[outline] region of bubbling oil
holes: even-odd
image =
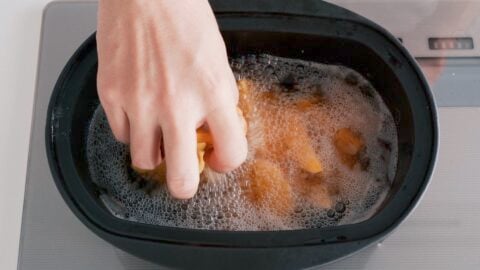
[[[358,73],[346,67],[289,59],[267,55],[250,55],[230,60],[237,80],[250,82],[248,96],[239,98],[250,107],[242,108],[248,121],[247,137],[249,144],[249,153],[246,162],[239,168],[228,174],[217,173],[206,167],[201,176],[202,180],[196,195],[190,200],[176,200],[169,194],[165,185],[152,182],[142,178],[131,169],[128,146],[117,142],[114,138],[103,110],[100,106],[95,112],[89,128],[87,143],[87,158],[92,179],[99,186],[100,198],[111,213],[120,218],[132,221],[157,225],[197,229],[246,231],[305,229],[356,223],[367,219],[373,215],[388,193],[395,175],[398,153],[396,128],[393,117],[379,95],[370,83]],[[292,138],[304,137],[322,165],[322,173],[310,175],[299,169],[293,156],[305,156],[305,150],[289,147],[281,138]],[[334,139],[339,130],[350,130],[362,138],[363,147],[353,163],[343,163]],[[267,182],[254,185],[253,177],[263,177]],[[271,168],[262,172],[257,168]]]

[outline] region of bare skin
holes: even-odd
[[[207,0],[184,0],[180,1],[168,0],[100,0],[99,5],[97,38],[99,65],[97,82],[99,97],[115,137],[120,141],[130,145],[133,166],[151,170],[161,163],[164,155],[167,167],[167,183],[170,193],[175,197],[181,199],[191,198],[197,191],[199,180],[199,172],[197,156],[196,129],[204,125],[208,126],[212,135],[214,150],[207,158],[206,162],[211,168],[220,172],[228,172],[240,166],[247,157],[247,142],[244,134],[242,122],[237,113],[238,91],[233,74],[229,66],[225,46],[210,6]],[[165,153],[161,151],[162,142]]]

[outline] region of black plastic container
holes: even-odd
[[[436,156],[438,135],[435,105],[427,83],[414,60],[396,39],[380,27],[364,18],[346,10],[322,1],[284,1],[280,0],[262,1],[211,1],[229,52],[231,56],[255,53],[264,53],[325,63],[340,64],[356,70],[372,82],[391,111],[397,124],[399,154],[397,170],[392,190],[376,214],[368,220],[357,224],[318,229],[269,232],[235,232],[196,230],[149,225],[122,220],[110,214],[98,197],[97,187],[90,179],[85,149],[88,125],[99,102],[96,89],[97,58],[95,36],[91,36],[74,54],[59,77],[50,101],[46,130],[46,144],[49,163],[56,185],[69,207],[82,222],[95,233],[112,244],[133,254],[165,266],[180,268],[208,268],[219,267],[245,269],[282,269],[303,268],[326,263],[350,254],[384,237],[402,222],[417,204],[429,181]]]

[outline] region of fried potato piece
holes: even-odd
[[[365,147],[365,143],[359,132],[353,131],[349,128],[342,128],[337,131],[334,136],[334,144],[342,162],[343,163],[352,169],[357,163],[359,159],[359,154]]]
[[[303,112],[309,111],[310,110],[319,105],[322,101],[322,97],[317,95],[314,96],[310,95],[312,96],[308,96],[302,97],[295,101],[294,106],[295,104],[295,108]]]
[[[200,143],[204,143],[208,145],[213,145],[213,140],[211,135],[208,131],[203,128],[198,128],[196,132],[197,138],[197,144]]]
[[[198,143],[197,144],[197,157],[199,165],[199,173],[202,173],[205,167],[205,165],[204,156],[206,151],[207,145],[208,144],[204,142],[200,142]]]
[[[254,97],[253,92],[255,87],[254,83],[250,80],[245,79],[241,79],[237,82],[237,86],[239,91],[239,100],[238,107],[243,113],[244,118],[247,122],[247,124],[252,116],[254,109]]]
[[[151,170],[144,169],[136,167],[137,166],[132,165],[132,169],[143,178],[152,181],[159,183],[164,183],[166,180],[166,164],[167,163],[163,162],[155,168]]]
[[[298,112],[292,111],[291,108],[282,108],[283,110],[273,106],[265,105],[262,109],[263,111],[262,120],[263,133],[270,139],[265,141],[265,149],[260,149],[257,151],[264,156],[268,156],[278,161],[287,159],[291,159],[295,161],[301,169],[311,173],[318,173],[323,171],[323,166],[311,143],[311,140],[303,122],[298,116]],[[283,122],[288,129],[280,130],[275,125],[277,121],[270,121],[273,115],[274,117],[280,114]]]
[[[324,208],[332,208],[333,202],[332,195],[336,195],[331,191],[334,191],[329,183],[324,179],[324,173],[314,173],[302,172],[297,180],[296,178],[295,186],[300,194],[305,198],[311,203],[317,207]]]
[[[326,209],[330,208],[333,206],[333,202],[332,197],[328,191],[328,186],[324,185],[313,185],[309,187],[309,191],[306,195],[308,200],[314,204],[315,206]]]
[[[249,180],[246,185],[242,185],[246,195],[250,202],[258,207],[260,206],[264,206],[271,210],[275,215],[284,216],[292,213],[294,205],[292,190],[280,167],[274,163],[265,159],[256,159],[247,174]]]
[[[261,102],[257,112],[260,118],[263,133],[266,138],[264,146],[256,151],[255,162],[250,169],[248,177],[250,181],[247,190],[247,198],[255,205],[265,205],[278,215],[284,215],[288,213],[292,213],[293,207],[292,187],[286,179],[278,163],[289,159],[295,161],[298,167],[309,174],[320,174],[323,170],[323,166],[311,143],[309,135],[302,121],[298,116],[299,111],[310,109],[321,101],[315,98],[308,98],[302,99],[288,107],[278,107],[279,94],[273,91],[265,92],[258,96],[256,101],[252,100],[252,92],[256,86],[254,82],[247,80],[239,80],[240,101],[239,106],[247,113],[253,113],[253,102]],[[328,188],[321,185],[316,185],[317,192],[312,192],[307,195],[324,207],[329,207],[332,203],[328,192]],[[271,120],[280,117],[288,129],[280,130],[274,125],[279,122]],[[311,183],[304,182],[305,190],[310,190]]]
[[[298,164],[300,168],[310,173],[319,173],[323,171],[323,166],[313,148],[310,142],[310,138],[303,124],[299,121],[289,121],[289,126],[293,127],[287,135],[283,140],[290,151],[292,157]]]
[[[307,99],[302,99],[296,102],[296,106],[299,110],[304,111],[306,111],[314,107],[316,105],[313,102]]]

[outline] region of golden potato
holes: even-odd
[[[324,185],[313,185],[309,187],[309,191],[306,195],[308,200],[318,207],[327,209],[332,207],[333,206],[333,202],[332,197],[328,191],[328,186]]]
[[[365,143],[360,133],[353,131],[349,128],[342,128],[337,131],[334,136],[334,141],[333,139],[334,144],[342,162],[349,167],[353,168],[358,161],[360,151],[364,149]]]
[[[238,106],[247,122],[248,123],[252,116],[254,109],[254,97],[253,93],[255,86],[253,82],[249,80],[243,79],[242,79],[237,82],[237,84],[239,92],[239,101]]]
[[[304,96],[297,99],[294,103],[295,109],[299,110],[303,112],[309,111],[319,105],[322,101],[322,97],[318,95],[307,95],[309,96]]]
[[[310,138],[303,124],[299,121],[290,121],[288,125],[292,128],[283,140],[290,151],[288,152],[297,163],[300,168],[310,173],[319,173],[323,171],[323,167],[310,142]]]
[[[332,195],[332,188],[331,184],[325,181],[324,173],[312,173],[304,172],[299,175],[295,182],[295,186],[299,193],[311,203],[317,207],[324,208],[332,208],[333,202]]]
[[[246,176],[248,182],[243,186],[246,196],[250,201],[253,204],[258,207],[265,206],[275,214],[282,216],[292,213],[294,205],[292,191],[290,185],[283,175],[283,173],[278,165],[270,161],[263,159],[256,159],[253,163]]]
[[[142,177],[145,179],[159,183],[164,183],[166,180],[166,164],[167,163],[163,162],[161,164],[156,167],[156,168],[151,170],[143,169],[137,167],[133,165],[132,164],[132,169]]]

